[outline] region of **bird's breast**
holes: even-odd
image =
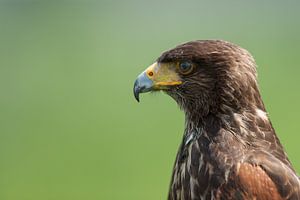
[[[179,150],[175,164],[172,178],[170,187],[169,200],[174,200],[195,199],[193,200],[202,199],[207,199],[209,192],[209,185],[208,185],[211,174],[213,170],[210,164],[204,160],[204,156],[200,149],[199,145],[197,140],[189,141],[188,143],[184,140]]]
[[[178,152],[171,181],[169,195],[169,200],[199,200],[214,199],[220,186],[227,181],[230,173],[233,168],[233,160],[228,159],[228,151],[222,151],[218,148],[230,149],[230,147],[225,144],[214,143],[205,133],[192,135],[191,137],[188,133],[184,138]]]

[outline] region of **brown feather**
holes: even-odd
[[[300,200],[300,182],[281,144],[269,119],[259,91],[257,80],[256,65],[254,59],[248,51],[236,45],[220,40],[205,40],[203,41],[194,41],[182,44],[164,53],[156,60],[160,63],[192,62],[195,68],[190,74],[180,75],[183,84],[165,90],[179,105],[185,113],[186,125],[183,138],[174,166],[168,200],[193,200],[214,199],[225,200],[229,199],[282,200]]]
[[[283,200],[278,191],[276,186],[272,180],[261,167],[257,166],[254,166],[250,164],[241,164],[239,168],[238,174],[238,178],[240,183],[241,188],[243,188],[243,194],[245,199],[270,200]]]

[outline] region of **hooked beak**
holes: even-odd
[[[164,90],[168,89],[172,86],[174,86],[182,84],[181,78],[179,76],[176,72],[176,66],[174,66],[174,63],[158,63],[156,62],[150,66],[143,72],[139,75],[134,84],[133,92],[134,92],[135,99],[139,102],[139,94],[155,90]]]
[[[134,86],[133,90],[135,99],[139,102],[139,94],[151,91],[151,90],[153,86],[153,81],[150,79],[148,77],[145,72],[144,72],[139,75],[134,84]]]

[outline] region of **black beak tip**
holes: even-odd
[[[139,97],[139,93],[134,92],[135,100],[136,98],[137,102],[140,102]]]
[[[137,83],[137,82],[136,80],[134,86],[133,90],[134,96],[138,103],[140,100],[139,99],[140,89]]]

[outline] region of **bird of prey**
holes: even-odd
[[[134,96],[139,102],[139,94],[151,91],[163,91],[174,99],[185,113],[185,128],[181,145],[178,151],[169,188],[168,200],[206,200],[210,199],[223,200],[229,199],[244,200],[300,200],[300,182],[280,142],[270,121],[260,94],[257,81],[256,63],[248,51],[234,44],[220,40],[199,40],[185,43],[163,53],[155,62],[139,75],[134,84]]]

